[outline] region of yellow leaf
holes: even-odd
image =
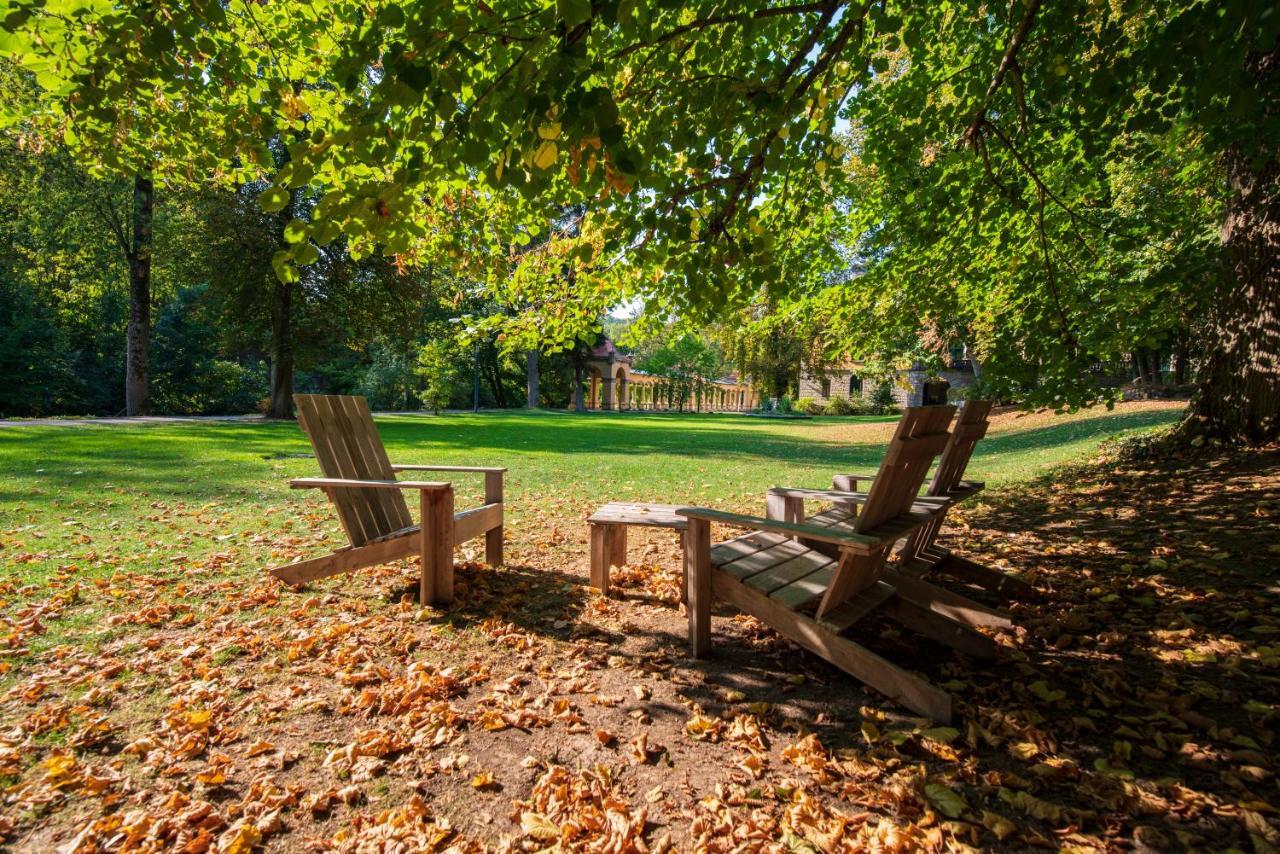
[[[469,784],[474,788],[481,789],[496,787],[497,783],[491,771],[482,771],[473,776]]]
[[[213,712],[209,710],[198,710],[190,712],[186,715],[186,723],[191,729],[200,730],[208,728],[211,722]]]
[[[550,140],[546,140],[536,149],[533,160],[534,164],[541,169],[546,169],[555,163],[558,153],[558,149],[555,143]]]
[[[262,834],[253,824],[243,823],[224,834],[220,840],[219,851],[223,854],[250,854],[253,848],[261,842]]]
[[[523,833],[536,839],[547,840],[555,840],[560,838],[560,829],[556,824],[540,814],[532,812],[524,812],[521,817],[521,825]]]
[[[944,744],[949,743],[959,736],[959,731],[951,727],[938,727],[923,731],[922,735],[930,740]]]
[[[989,830],[1001,841],[1005,840],[1008,836],[1017,831],[1017,826],[1010,820],[996,813],[984,810],[982,816],[982,823]]]
[[[872,744],[879,739],[880,733],[875,724],[870,721],[863,721],[861,724],[861,733],[868,744]]]
[[[73,755],[65,754],[51,756],[45,761],[46,779],[50,782],[56,782],[67,777],[75,767],[77,763],[76,759]]]
[[[209,786],[217,786],[226,783],[226,777],[221,768],[216,768],[196,774],[197,781]]]
[[[1028,761],[1035,757],[1039,752],[1038,746],[1031,742],[1018,742],[1009,745],[1008,749],[1011,755],[1024,761]]]
[[[554,140],[559,138],[561,131],[561,126],[559,122],[552,122],[541,125],[538,129],[538,133],[539,137],[545,140]]]
[[[274,751],[274,745],[266,741],[258,741],[249,747],[245,755],[248,757],[253,757]]]

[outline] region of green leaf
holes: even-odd
[[[585,22],[591,18],[592,12],[590,0],[557,0],[557,10],[559,15],[570,28]]]
[[[926,784],[925,789],[926,797],[937,810],[949,818],[958,818],[966,812],[968,805],[964,799],[948,787],[938,784]]]
[[[302,241],[306,238],[309,224],[296,218],[291,220],[284,226],[283,235],[285,242],[290,243],[298,243]]]
[[[268,213],[273,213],[278,212],[284,208],[290,199],[290,193],[283,187],[277,186],[273,186],[266,189],[259,198],[259,202],[262,209]]]
[[[298,266],[306,266],[314,263],[319,260],[320,255],[319,250],[309,242],[298,245],[294,253],[294,257]]]

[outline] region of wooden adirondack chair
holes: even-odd
[[[453,598],[453,546],[481,535],[486,537],[486,562],[495,566],[503,563],[503,476],[506,468],[453,466],[391,465],[364,398],[358,396],[294,395],[300,425],[308,435],[324,477],[291,480],[291,488],[321,488],[334,505],[350,544],[331,554],[274,568],[269,572],[292,586],[418,554],[422,557],[419,599],[424,604],[448,604]],[[481,472],[485,479],[485,505],[454,514],[452,485],[448,482],[397,481],[394,473],[404,471]],[[420,495],[421,524],[414,525],[402,490],[417,490]]]
[[[908,708],[944,722],[951,718],[951,698],[947,693],[846,637],[844,633],[872,612],[881,612],[926,636],[980,658],[994,658],[997,648],[991,639],[945,615],[884,579],[885,562],[896,542],[932,521],[942,508],[916,499],[929,467],[948,441],[947,426],[955,410],[954,406],[909,408],[899,423],[867,499],[847,529],[741,515],[700,508],[682,508],[678,512],[690,519],[686,542],[689,571],[688,608],[691,645],[695,656],[706,655],[710,644],[710,613],[713,599],[725,600],[767,623],[787,637]],[[710,542],[710,522],[752,529],[750,533],[712,547]],[[835,559],[805,543],[811,540],[837,547]]]
[[[1030,599],[1036,596],[1036,590],[1025,581],[963,558],[936,544],[936,540],[950,508],[981,491],[984,483],[962,479],[975,447],[988,431],[991,401],[969,400],[959,411],[949,439],[922,502],[936,505],[941,510],[930,523],[920,527],[903,540],[897,554],[900,561],[893,571],[920,578],[933,570],[948,574],[1007,598]],[[873,482],[876,475],[844,474],[834,476],[832,492],[776,487],[769,491],[769,515],[796,521],[804,520],[803,501],[807,498],[832,500],[834,507],[805,519],[812,525],[848,525],[856,515],[858,506],[866,500],[867,494],[858,491],[859,482]],[[1007,614],[935,587],[930,589],[940,599],[948,599],[959,608],[950,613],[975,625],[1006,626],[1010,624]]]

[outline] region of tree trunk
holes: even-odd
[[[580,413],[585,412],[585,407],[583,383],[583,369],[579,366],[575,366],[574,371],[574,405],[575,411]]]
[[[270,349],[271,361],[270,384],[270,397],[266,418],[291,420],[294,416],[293,402],[294,352],[292,334],[292,305],[296,284],[281,281],[278,277],[274,277],[271,285],[272,289],[270,307],[271,334]],[[299,190],[293,190],[288,203],[276,216],[278,225],[277,238],[278,246],[282,248],[287,245],[284,235],[285,226],[295,217],[301,194]],[[283,162],[289,163],[287,153]]]
[[[292,285],[277,280],[272,284],[271,307],[271,348],[270,401],[266,417],[276,419],[293,419],[293,378],[294,364],[291,327]]]
[[[1161,355],[1159,351],[1151,350],[1144,350],[1147,361],[1147,372],[1152,384],[1158,386],[1163,385],[1163,373],[1161,369]]]
[[[1145,385],[1148,379],[1146,373],[1146,367],[1139,351],[1135,351],[1131,353],[1131,362],[1136,381]]]
[[[538,409],[539,393],[539,367],[537,350],[528,350],[526,354],[527,402],[527,407],[531,409]]]
[[[1280,157],[1273,148],[1260,153],[1240,147],[1227,153],[1226,172],[1233,196],[1221,231],[1229,271],[1209,323],[1211,340],[1199,376],[1199,386],[1185,430],[1239,443],[1262,444],[1280,439]],[[1277,93],[1280,89],[1280,46],[1250,60],[1263,97],[1272,102],[1266,112],[1273,121],[1277,119]]]
[[[132,243],[129,255],[129,317],[126,333],[126,415],[133,416],[151,414],[148,359],[150,326],[150,298],[154,188],[150,176],[138,174],[134,179],[132,214]]]
[[[1189,374],[1189,354],[1185,336],[1180,334],[1174,347],[1174,379],[1175,385],[1184,385],[1187,381]]]

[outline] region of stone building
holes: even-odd
[[[863,380],[858,373],[863,363],[851,360],[838,365],[820,370],[813,370],[807,367],[802,368],[799,381],[798,398],[811,398],[820,403],[828,403],[836,396],[850,398],[861,397],[869,399],[875,394],[877,383]],[[900,372],[891,381],[891,388],[896,404],[900,407],[921,405],[925,399],[925,386],[930,378],[930,373],[918,364],[909,369]],[[938,378],[947,382],[951,394],[974,383],[976,377],[973,363],[965,347],[956,347],[949,355],[945,368],[938,373]]]

